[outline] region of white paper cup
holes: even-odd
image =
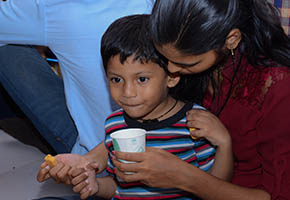
[[[146,136],[146,130],[138,128],[131,128],[127,129],[123,129],[115,132],[111,134],[111,136],[114,148],[115,151],[128,152],[145,152]],[[121,160],[122,162],[129,163],[133,163],[128,161]]]
[[[145,152],[146,140],[146,130],[138,128],[130,128],[128,129],[123,129],[115,132],[111,134],[113,145],[115,151],[128,152]],[[127,163],[133,163],[135,162],[118,159],[122,162]],[[127,174],[134,174],[134,172],[124,172]]]
[[[113,143],[114,149],[115,151],[128,152],[144,152],[145,150],[145,146],[146,130],[138,128],[131,128],[127,129],[123,129],[115,132],[111,134],[111,136]]]

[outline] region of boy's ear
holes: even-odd
[[[227,37],[225,44],[226,48],[230,50],[234,50],[238,46],[240,42],[242,37],[241,34],[240,30],[238,29],[234,29],[232,30],[231,30]]]
[[[168,75],[168,83],[167,84],[168,88],[172,88],[176,86],[179,82],[180,80],[180,76],[178,75]]]

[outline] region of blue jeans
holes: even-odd
[[[65,99],[63,82],[51,69],[48,63],[41,57],[36,49],[29,46],[8,45],[0,47],[0,82],[19,107],[27,116],[42,135],[54,149],[58,153],[63,153],[70,152],[76,140],[78,134],[76,128],[67,108]]]

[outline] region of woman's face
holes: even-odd
[[[174,46],[170,44],[166,44],[161,46],[155,45],[156,49],[165,57],[168,59],[168,69],[171,73],[184,74],[196,74],[204,71],[208,69],[212,66],[216,64],[219,59],[219,55],[216,51],[212,50],[209,51],[205,53],[198,55],[185,55],[179,52]]]

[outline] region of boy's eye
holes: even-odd
[[[139,82],[143,83],[149,80],[149,78],[145,77],[139,77],[138,80]]]
[[[117,77],[113,77],[110,79],[113,83],[117,83],[121,82],[121,78]]]

